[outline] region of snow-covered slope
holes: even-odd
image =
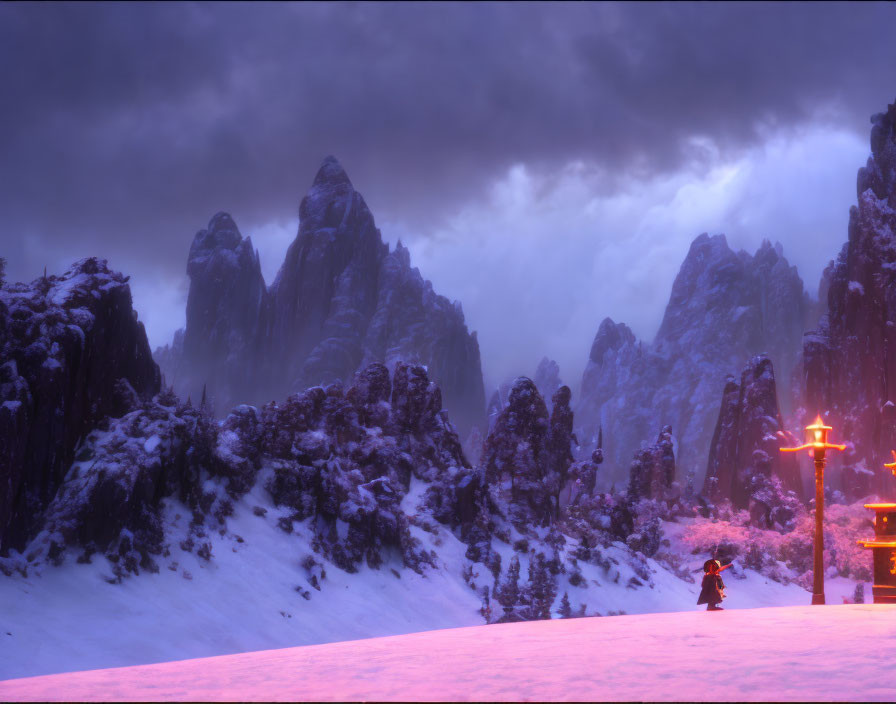
[[[803,700],[890,701],[896,688],[896,672],[891,663],[896,651],[896,606],[799,607],[529,622],[455,629],[119,669],[100,670],[1,682],[0,698],[7,700],[289,700],[298,701],[417,700],[456,701],[647,700],[748,701]]]
[[[0,679],[73,670],[140,664],[496,622],[695,609],[700,566],[708,556],[738,560],[727,574],[730,608],[806,603],[805,576],[811,554],[805,510],[787,535],[747,526],[748,513],[704,516],[685,503],[635,494],[591,494],[590,489],[561,511],[550,500],[558,490],[555,464],[569,443],[568,393],[556,392],[550,422],[533,382],[519,379],[487,442],[485,468],[468,467],[455,433],[440,406],[439,391],[421,368],[398,364],[392,379],[384,365],[373,365],[358,375],[352,388],[313,388],[279,406],[238,407],[218,426],[203,413],[163,394],[88,436],[46,514],[42,529],[25,550],[0,559],[0,604],[16,606],[0,610]],[[861,505],[831,537],[831,574],[867,579],[867,560],[842,549],[869,527]],[[855,583],[843,578],[828,584],[831,604],[855,593]]]
[[[60,566],[32,566],[26,576],[0,577],[0,604],[16,606],[0,610],[0,679],[186,659],[483,624],[480,599],[463,578],[466,548],[447,527],[438,525],[432,534],[412,525],[411,531],[427,547],[439,551],[436,566],[419,574],[403,566],[399,555],[387,560],[378,571],[363,565],[352,575],[316,555],[326,571],[319,591],[311,587],[304,559],[312,553],[310,520],[301,524],[289,535],[276,526],[291,510],[275,506],[261,483],[236,503],[224,535],[212,531],[208,537],[213,558],[209,562],[178,546],[179,538],[188,536],[190,511],[178,501],[166,498],[163,511],[172,553],[160,563],[160,573],[145,572],[114,585],[110,562],[95,558],[92,564],[78,564],[71,558]],[[568,575],[559,575],[557,605],[566,591],[574,613],[585,603],[587,615],[695,610],[699,583],[685,582],[652,558],[646,561],[648,579],[638,587],[631,579],[641,580],[628,562],[632,555],[619,543],[603,553],[616,563],[608,572],[580,560],[583,586],[571,586]],[[728,578],[727,609],[806,604],[810,595],[795,583],[785,585],[748,570]],[[828,602],[839,603],[854,592],[855,582],[838,577],[827,581]],[[665,525],[675,551],[684,551],[678,539],[682,524]],[[476,563],[472,583],[491,584],[491,573]],[[415,481],[404,503],[414,505],[426,485]],[[510,545],[495,541],[494,546],[508,565],[514,552]],[[684,566],[689,571],[698,570],[706,556],[694,554]],[[255,506],[267,510],[264,516],[256,515]],[[573,551],[575,542],[569,543],[563,555]]]
[[[210,534],[212,560],[208,561],[178,547],[178,537],[187,537],[190,512],[179,502],[166,500],[164,518],[171,542],[171,555],[160,562],[161,570],[111,584],[112,571],[108,562],[95,558],[92,564],[78,564],[72,559],[62,565],[0,579],[0,603],[17,605],[0,615],[0,679],[76,669],[111,667],[367,637],[483,623],[478,596],[464,584],[459,564],[467,547],[454,539],[440,549],[441,568],[421,575],[403,567],[399,556],[375,571],[363,565],[352,575],[326,562],[320,592],[312,588],[302,561],[312,553],[310,529],[304,524],[289,535],[276,526],[279,518],[290,515],[288,510],[275,508],[260,485],[235,505],[226,535]],[[255,505],[268,509],[264,517],[253,514]]]

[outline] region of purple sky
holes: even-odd
[[[193,236],[217,210],[227,210],[260,250],[266,279],[271,279],[297,229],[297,206],[324,155],[336,154],[364,195],[387,241],[408,243],[414,263],[442,294],[462,301],[469,326],[478,330],[487,385],[533,369],[543,354],[558,359],[564,380],[577,386],[597,324],[608,314],[649,340],[655,333],[674,277],[691,240],[702,231],[727,233],[730,244],[753,251],[764,238],[778,240],[814,295],[821,270],[845,240],[849,205],[855,202],[855,173],[868,156],[869,117],[896,99],[896,4],[394,4],[15,4],[0,4],[0,155],[0,254],[9,260],[8,279],[31,280],[43,270],[60,271],[81,256],[98,255],[131,276],[135,302],[153,346],[165,343],[184,321],[186,255]]]

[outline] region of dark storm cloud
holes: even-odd
[[[711,138],[725,155],[754,145],[766,132],[824,119],[866,134],[868,116],[893,98],[896,6],[825,4],[368,4],[44,4],[0,5],[0,154],[0,211],[3,217],[0,250],[8,254],[12,276],[31,277],[40,264],[94,253],[108,256],[117,268],[181,274],[191,235],[218,209],[229,209],[243,228],[292,216],[323,155],[337,153],[377,214],[423,226],[460,201],[474,195],[514,162],[552,167],[574,158],[595,163],[616,174],[653,174],[683,168],[699,156],[688,141],[693,136]]]

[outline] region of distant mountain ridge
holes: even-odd
[[[262,404],[317,384],[348,383],[355,372],[374,362],[383,362],[391,369],[399,361],[424,365],[443,390],[445,405],[462,434],[484,420],[485,402],[477,334],[468,332],[460,305],[437,294],[416,268],[411,268],[409,251],[399,242],[390,253],[364,200],[334,156],[326,158],[300,208],[300,229],[272,286],[266,287],[250,238],[243,238],[229,214],[219,213],[195,236],[186,267],[191,280],[185,331],[176,333],[173,344],[156,350],[155,356],[167,380],[181,396],[198,398],[205,388],[219,414],[239,403]]]
[[[639,341],[627,326],[605,318],[596,334],[582,379],[576,426],[585,451],[591,451],[599,426],[603,426],[607,481],[625,481],[632,454],[662,426],[671,424],[680,466],[693,475],[696,487],[701,486],[720,403],[720,393],[727,375],[738,371],[755,354],[768,353],[786,387],[798,360],[801,334],[813,309],[795,267],[789,265],[781,247],[765,240],[754,255],[731,250],[724,235],[703,234],[694,240],[674,282],[661,326],[652,345]],[[789,395],[782,399],[789,409]]]

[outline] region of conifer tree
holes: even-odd
[[[504,580],[496,591],[495,598],[504,607],[505,616],[512,614],[519,600],[519,583],[520,565],[518,556],[514,555],[508,568],[507,574]]]
[[[551,619],[551,611],[556,594],[556,589],[553,578],[548,569],[547,562],[543,553],[533,553],[530,558],[528,574],[529,580],[526,590],[526,595],[528,603],[527,616],[529,620]]]
[[[573,430],[573,413],[569,405],[571,394],[569,387],[562,386],[553,394],[547,441],[547,465],[544,482],[546,492],[554,499],[543,507],[553,519],[557,516],[561,490],[567,483],[570,466],[573,460],[571,448],[573,442],[578,443]]]
[[[553,523],[545,539],[546,544],[550,547],[552,552],[551,557],[547,564],[551,574],[556,575],[564,569],[560,554],[560,548],[566,543],[566,539],[559,531]]]
[[[564,592],[561,602],[559,610],[559,614],[561,618],[566,619],[572,618],[572,612],[570,603],[568,597],[568,593]]]

